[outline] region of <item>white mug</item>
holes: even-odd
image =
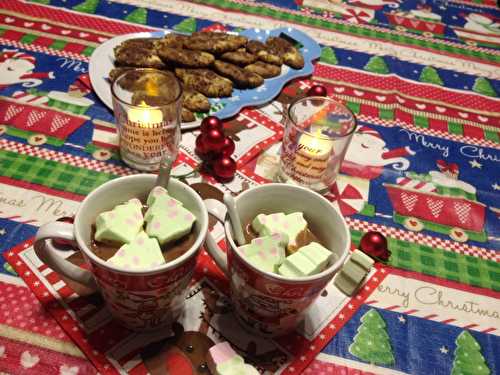
[[[309,307],[346,260],[351,244],[349,229],[343,217],[327,199],[317,193],[299,186],[272,183],[258,186],[242,192],[235,199],[237,210],[243,225],[250,222],[259,214],[302,212],[308,223],[309,228],[318,238],[324,246],[333,252],[334,256],[325,270],[312,276],[291,278],[259,270],[238,253],[229,217],[224,217],[225,211],[214,207],[209,207],[209,212],[224,222],[227,254],[223,252],[217,245],[211,235],[207,235],[206,248],[210,254],[229,279],[231,298],[240,322],[252,331],[261,335],[274,336],[285,334],[295,329]]]
[[[176,259],[167,263],[145,271],[124,270],[115,267],[95,255],[90,248],[91,240],[91,228],[99,213],[113,209],[117,205],[133,198],[138,198],[144,203],[158,176],[150,174],[139,174],[114,179],[102,185],[90,193],[80,205],[73,224],[58,222],[49,223],[41,227],[36,236],[34,247],[36,253],[40,259],[55,271],[69,278],[101,292],[111,313],[127,328],[135,330],[151,330],[168,325],[175,321],[181,313],[184,305],[184,298],[196,264],[196,260],[208,230],[208,213],[200,196],[189,186],[171,178],[167,187],[169,194],[181,202],[196,218],[194,229],[197,238],[191,248]],[[77,266],[62,258],[57,252],[52,243],[53,238],[75,241],[89,267],[89,271]]]

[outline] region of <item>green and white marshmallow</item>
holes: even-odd
[[[150,269],[165,263],[165,260],[157,240],[154,238],[149,238],[145,232],[141,231],[131,242],[120,247],[113,257],[109,258],[107,262],[114,266],[116,266],[130,270],[137,270]]]
[[[123,204],[116,206],[113,210],[104,212],[98,215],[96,219],[96,226],[95,239],[98,241],[108,241],[120,243],[122,244],[131,242],[142,229],[144,221],[142,213],[142,204],[139,200],[134,198]]]
[[[261,236],[268,236],[274,233],[285,233],[289,240],[287,246],[290,251],[294,251],[297,247],[296,239],[300,233],[307,229],[307,222],[304,218],[302,212],[295,212],[287,215],[283,213],[276,213],[268,215],[262,214],[257,215],[252,222],[252,228]]]
[[[288,237],[283,233],[275,233],[269,236],[266,236],[253,239],[250,244],[244,245],[238,248],[240,254],[251,264],[260,270],[273,273],[277,272],[278,267],[284,260],[286,255],[284,247],[288,241]]]
[[[145,215],[146,227],[146,232],[149,236],[157,238],[160,245],[179,239],[190,233],[192,226],[196,219],[192,213],[183,207],[181,202],[171,197],[165,189],[160,187],[155,187],[150,193],[147,200],[149,207]]]
[[[332,256],[332,252],[327,249],[318,243],[312,241],[311,243],[298,249],[298,251],[288,256],[283,262],[278,269],[278,273],[283,276],[290,277],[299,277],[313,275],[323,271],[328,263]]]

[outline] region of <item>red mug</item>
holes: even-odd
[[[208,210],[224,223],[227,253],[225,253],[219,248],[210,234],[207,235],[206,248],[218,265],[226,274],[230,282],[231,299],[240,322],[248,329],[258,334],[272,337],[282,335],[293,331],[303,318],[308,308],[330,281],[345,261],[350,247],[350,234],[347,224],[342,216],[327,199],[317,193],[302,187],[284,184],[265,184],[242,192],[235,198],[236,208],[242,223],[249,223],[259,214],[302,212],[308,223],[309,228],[326,248],[330,249],[334,255],[326,269],[320,273],[310,276],[298,278],[290,278],[259,270],[238,253],[229,217],[225,217],[225,208],[208,204]]]
[[[139,198],[144,203],[156,180],[156,175],[148,174],[139,174],[115,179],[102,185],[90,193],[80,205],[73,224],[58,222],[49,223],[41,227],[37,233],[34,246],[37,256],[53,270],[71,279],[101,292],[112,315],[126,327],[133,330],[153,330],[169,325],[177,319],[183,310],[185,295],[196,264],[196,260],[208,230],[208,213],[202,200],[192,188],[174,179],[170,179],[167,189],[170,195],[183,203],[184,207],[194,214],[196,218],[194,228],[196,240],[189,250],[175,260],[148,270],[134,271],[120,269],[111,265],[95,255],[90,249],[91,237],[91,228],[98,214],[112,209],[116,206],[132,198]],[[54,239],[62,239],[76,242],[88,266],[89,271],[70,263],[59,255],[52,243]]]

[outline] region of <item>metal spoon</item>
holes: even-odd
[[[238,213],[236,208],[236,204],[233,196],[229,192],[225,192],[223,198],[224,204],[226,205],[229,215],[235,239],[238,245],[244,245],[246,241],[244,236],[243,227]]]

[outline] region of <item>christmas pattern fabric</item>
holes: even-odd
[[[151,372],[158,362],[186,364],[187,352],[178,357],[181,344],[189,339],[196,345],[208,345],[226,339],[235,343],[239,352],[265,372],[286,369],[285,373],[325,373],[491,374],[498,373],[499,331],[497,303],[500,289],[500,207],[499,203],[500,115],[498,58],[500,13],[494,1],[428,2],[388,0],[213,1],[161,2],[153,7],[145,1],[67,0],[5,1],[0,6],[0,250],[7,262],[0,260],[3,274],[24,278],[39,300],[102,374],[117,370]],[[29,242],[41,225],[75,213],[82,199],[101,184],[116,177],[138,173],[120,162],[117,133],[112,112],[99,100],[90,83],[87,66],[95,48],[116,35],[168,28],[177,32],[263,30],[281,27],[298,28],[322,45],[321,54],[312,76],[290,82],[272,102],[255,108],[247,108],[224,122],[224,133],[235,143],[235,179],[223,183],[199,168],[201,161],[195,151],[199,128],[183,132],[180,156],[173,175],[214,194],[237,193],[256,185],[273,181],[279,165],[279,149],[288,106],[317,83],[331,96],[344,103],[356,116],[358,125],[337,180],[326,196],[347,219],[354,248],[366,231],[377,231],[386,236],[391,257],[355,297],[346,300],[332,284],[321,294],[322,303],[331,308],[315,310],[316,325],[308,322],[293,339],[271,342],[244,337],[239,340],[221,327],[233,319],[222,276],[204,255],[190,293],[188,315],[167,338],[112,337],[117,341],[102,348],[100,326],[108,326],[103,335],[117,328],[103,316],[99,299],[79,298],[66,310],[53,299],[70,297],[73,287],[36,261]],[[1,333],[0,370],[15,373],[16,367],[34,371],[44,363],[40,346],[20,346],[14,338]],[[80,361],[59,357],[52,367],[61,373],[75,373]],[[8,368],[2,368],[4,358],[15,358]],[[213,230],[222,239],[222,228],[216,225]],[[90,332],[79,326],[81,322],[90,323]]]

